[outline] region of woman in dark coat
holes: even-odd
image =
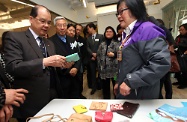
[[[115,83],[115,82],[113,78],[117,75],[117,56],[117,51],[119,47],[119,43],[115,40],[116,38],[116,34],[114,30],[111,26],[107,26],[104,33],[104,40],[100,45],[97,52],[98,70],[101,80],[102,84],[103,94],[103,98],[106,99],[110,99],[111,94],[110,93],[110,81],[111,79],[114,87]]]

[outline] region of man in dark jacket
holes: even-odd
[[[70,37],[66,35],[67,27],[67,22],[65,18],[61,16],[57,16],[54,20],[54,24],[56,28],[56,34],[49,38],[54,44],[55,45],[56,53],[56,54],[64,56],[66,56],[70,55],[74,53],[78,53],[78,48],[77,43],[73,37]],[[72,64],[70,68],[58,68],[57,70],[61,85],[62,88],[64,93],[62,97],[61,98],[73,99],[80,98],[79,91],[79,82],[77,82],[75,78],[80,68],[81,63],[80,59],[79,61],[73,62],[71,62]]]
[[[87,30],[90,36],[87,39],[87,45],[88,57],[89,59],[87,71],[88,75],[87,77],[88,81],[88,87],[92,88],[91,95],[94,94],[97,88],[96,74],[97,62],[97,53],[96,55],[99,46],[100,44],[103,40],[103,35],[99,34],[96,33],[96,27],[93,23],[89,23],[87,26]]]
[[[55,51],[53,43],[47,39],[43,38],[50,26],[51,22],[51,15],[49,11],[46,7],[40,5],[36,5],[38,6],[33,7],[30,14],[29,19],[31,25],[28,30],[21,32],[9,32],[6,37],[5,40],[4,56],[5,58],[7,72],[14,76],[14,88],[18,89],[19,88],[23,88],[28,90],[30,94],[26,94],[26,98],[27,98],[22,106],[14,108],[14,117],[19,119],[18,122],[25,122],[27,117],[33,116],[47,104],[51,100],[58,97],[58,95],[61,95],[62,90],[61,90],[55,67],[67,68],[70,65],[66,61],[64,56],[55,55]]]
[[[80,70],[77,75],[77,80],[81,83],[79,84],[80,86],[80,98],[85,99],[86,97],[82,95],[83,87],[83,73],[85,69],[86,64],[87,66],[88,59],[87,57],[88,53],[86,47],[87,46],[86,41],[80,34],[82,33],[83,28],[81,24],[76,24],[75,27],[76,31],[74,32],[76,32],[75,39],[78,45],[79,49],[79,53],[81,56],[81,60],[80,58],[81,62],[81,65]]]

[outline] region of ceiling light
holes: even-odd
[[[82,0],[83,4],[86,9],[87,6],[87,4],[86,0]]]
[[[18,0],[12,0],[10,1],[15,2],[25,5],[32,7],[34,7],[34,5],[28,4],[24,2],[22,2]]]

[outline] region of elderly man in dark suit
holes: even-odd
[[[14,115],[13,117],[17,118],[19,122],[24,122],[27,117],[33,116],[41,109],[51,100],[63,94],[59,84],[58,78],[54,67],[61,67],[66,68],[72,65],[68,63],[66,63],[65,56],[55,55],[55,49],[53,43],[46,39],[42,38],[47,32],[51,24],[51,15],[49,11],[46,7],[40,5],[36,5],[38,6],[33,7],[30,14],[29,20],[31,25],[27,31],[21,32],[9,32],[5,39],[4,57],[5,55],[6,68],[9,73],[14,76],[15,79],[14,84],[14,88],[23,88],[28,90],[30,92],[26,95],[26,99],[23,105],[20,106],[20,108],[15,107],[14,111]]]
[[[89,60],[88,64],[87,73],[88,73],[87,77],[88,81],[88,87],[91,88],[92,88],[91,95],[94,94],[97,88],[96,76],[97,60],[97,55],[96,55],[98,48],[100,44],[103,40],[103,35],[99,34],[96,33],[96,25],[95,27],[94,23],[89,23],[87,26],[87,30],[90,36],[88,37],[87,42],[87,48]]]
[[[54,24],[56,29],[56,34],[49,38],[54,44],[56,49],[56,53],[59,55],[67,56],[70,55],[74,53],[78,53],[78,45],[74,38],[66,35],[67,27],[67,22],[65,18],[61,16],[57,16],[54,20]],[[80,98],[80,82],[76,81],[77,74],[79,70],[81,65],[81,61],[79,60],[75,62],[71,62],[73,63],[72,67],[68,68],[59,68],[57,69],[58,75],[61,83],[62,89],[63,87],[64,96],[60,98],[74,99],[79,98]]]

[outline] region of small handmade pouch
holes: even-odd
[[[111,122],[113,118],[113,113],[112,112],[108,112],[96,111],[95,114],[95,120],[98,122]]]
[[[117,104],[111,104],[110,106],[110,110],[113,112],[115,112],[119,110],[123,110],[123,104],[121,103]]]
[[[106,111],[108,104],[107,102],[94,102],[94,100],[91,104],[89,109],[92,110]]]
[[[73,114],[72,113],[67,122],[92,122],[92,117],[87,115],[76,113]]]
[[[129,118],[132,118],[136,112],[139,107],[139,103],[138,103],[124,102],[123,106],[123,110],[118,110],[116,111],[117,113],[125,116]]]
[[[74,109],[76,113],[81,113],[79,114],[84,113],[88,111],[86,107],[82,105],[75,105],[77,106],[73,106],[73,110]]]

